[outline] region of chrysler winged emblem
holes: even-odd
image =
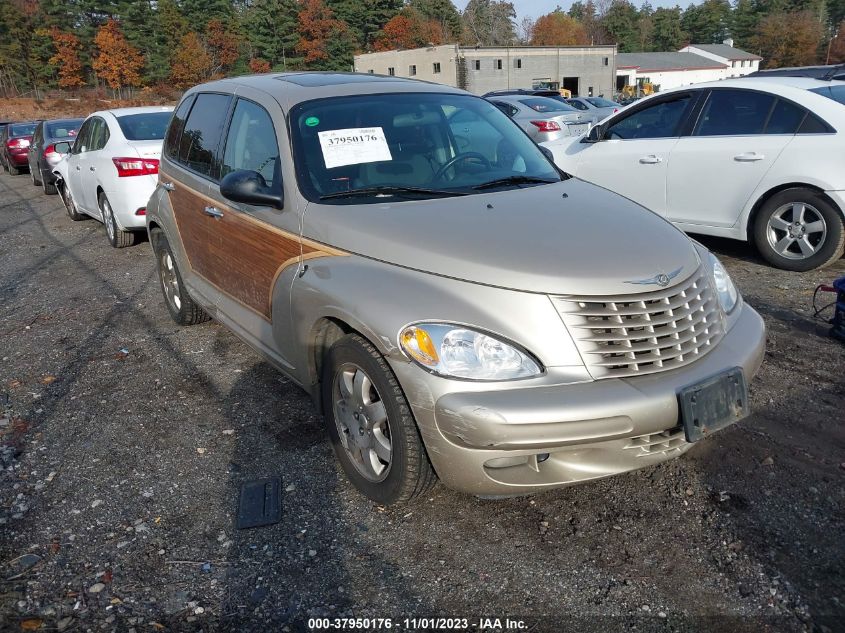
[[[660,273],[650,278],[638,280],[630,280],[623,282],[626,283],[640,285],[658,285],[662,287],[668,286],[672,279],[678,276],[683,269],[683,266],[667,274],[668,273]]]

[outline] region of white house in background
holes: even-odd
[[[744,76],[758,70],[761,57],[733,47],[733,40],[729,39],[720,44],[691,44],[676,52],[634,53],[620,53],[617,57],[617,91],[627,85],[640,85],[650,83],[662,90],[704,82]]]
[[[723,64],[728,68],[725,78],[742,77],[758,70],[762,57],[733,47],[733,39],[725,39],[722,44],[691,44],[683,48],[679,52],[689,52]]]
[[[621,90],[625,85],[640,86],[645,83],[652,84],[662,90],[698,83],[723,79],[726,75],[727,65],[690,52],[655,52],[653,53],[621,53],[617,55],[617,89]]]

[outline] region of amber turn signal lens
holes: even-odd
[[[401,345],[405,352],[418,362],[426,366],[434,367],[439,363],[439,359],[435,345],[430,336],[426,331],[421,328],[414,326],[410,326],[403,330],[400,336]]]

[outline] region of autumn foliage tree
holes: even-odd
[[[796,13],[774,13],[764,18],[760,23],[754,39],[755,47],[766,61],[766,66],[772,68],[807,65],[817,62],[819,43],[823,36],[822,26],[813,12],[805,11]]]
[[[110,18],[97,32],[94,41],[98,51],[98,55],[94,60],[92,66],[97,75],[119,94],[122,88],[128,86],[138,86],[141,82],[141,71],[144,61],[142,55],[127,41],[116,20]]]
[[[182,37],[171,58],[171,81],[178,88],[186,88],[206,80],[211,73],[213,61],[196,32],[189,32]]]
[[[554,11],[537,19],[533,27],[530,43],[536,45],[556,46],[581,45],[589,43],[585,28],[580,22],[560,11]]]
[[[352,43],[347,24],[335,18],[331,9],[321,0],[302,0],[301,9],[298,15],[298,32],[300,37],[295,49],[304,57],[305,63],[318,70],[348,68],[351,64]]]
[[[416,10],[410,7],[404,7],[402,11],[387,22],[382,29],[374,44],[374,50],[383,51],[395,49],[409,49],[426,46],[430,44],[438,45],[443,43],[443,30],[439,22],[425,17]]]
[[[251,58],[248,63],[248,67],[251,73],[267,73],[271,71],[271,67],[270,63],[266,60],[259,58]]]
[[[58,85],[62,88],[79,88],[85,84],[82,74],[82,66],[79,56],[81,45],[79,38],[73,34],[59,30],[57,27],[53,27],[49,33],[56,51],[49,61],[51,65],[58,67]]]
[[[223,24],[218,18],[209,21],[206,27],[206,39],[211,59],[212,75],[216,75],[232,67],[239,58],[239,52],[240,38]]]

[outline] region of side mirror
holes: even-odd
[[[261,174],[251,170],[237,170],[227,174],[220,182],[220,193],[226,198],[233,201],[253,205],[273,207],[277,209],[284,209],[284,197],[280,187],[269,187]]]
[[[72,145],[72,143],[67,141],[63,141],[54,144],[54,148],[55,152],[64,155],[70,153]]]
[[[603,139],[604,129],[602,125],[596,124],[591,127],[588,132],[586,136],[582,139],[581,143],[595,143],[600,141]]]

